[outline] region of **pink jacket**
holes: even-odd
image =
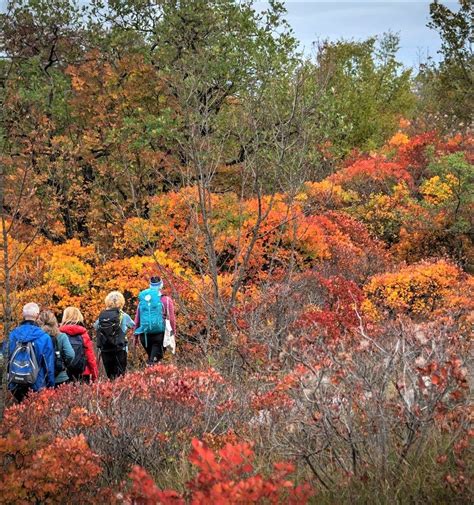
[[[165,295],[162,295],[161,300],[163,307],[163,317],[169,319],[174,333],[176,334],[176,322],[174,308],[174,304],[171,298]],[[137,307],[135,318],[135,328],[138,328],[140,325],[140,321],[139,308]]]

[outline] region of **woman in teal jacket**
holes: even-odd
[[[38,322],[42,329],[52,337],[55,353],[55,387],[60,385],[69,381],[69,377],[65,368],[73,361],[75,354],[67,335],[59,331],[58,321],[52,311],[48,311],[44,311],[39,315]]]

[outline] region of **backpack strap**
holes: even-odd
[[[47,375],[48,377],[49,371],[45,357],[43,352],[40,360],[39,367],[43,366],[40,364],[43,363],[46,371],[45,378],[45,382],[46,380]]]

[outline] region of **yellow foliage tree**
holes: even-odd
[[[373,312],[388,311],[395,313],[407,313],[417,316],[427,316],[438,310],[452,308],[453,301],[468,303],[467,293],[461,297],[463,282],[465,275],[458,267],[444,260],[433,262],[423,262],[405,267],[396,272],[383,274],[375,276],[367,283],[364,289],[368,299],[366,309]]]

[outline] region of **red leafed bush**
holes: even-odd
[[[158,365],[141,372],[130,373],[113,381],[100,382],[91,386],[71,385],[54,390],[44,390],[40,393],[32,395],[20,405],[16,405],[7,410],[2,425],[2,432],[16,427],[21,428],[25,434],[45,433],[52,432],[62,434],[75,430],[111,427],[119,420],[112,414],[117,405],[122,405],[139,412],[142,406],[149,408],[157,407],[161,413],[161,417],[165,417],[172,408],[189,411],[193,416],[198,414],[204,406],[206,396],[215,394],[218,387],[224,387],[224,380],[214,369],[202,370],[179,369],[172,365]]]
[[[423,173],[429,162],[429,147],[431,146],[437,150],[441,147],[439,138],[436,132],[432,131],[417,135],[409,139],[409,142],[401,146],[396,155],[396,159],[400,164],[408,169],[415,181],[419,180]]]
[[[188,484],[192,494],[191,503],[195,505],[202,505],[210,503],[274,503],[305,504],[312,493],[308,485],[297,486],[287,478],[294,470],[293,464],[285,463],[275,463],[273,473],[269,478],[265,478],[258,474],[250,475],[254,470],[252,463],[254,454],[248,443],[242,443],[233,445],[228,444],[216,454],[206,447],[199,440],[195,439],[191,442],[193,447],[189,460],[199,469],[199,473],[195,479]]]
[[[97,502],[97,490],[96,481],[102,470],[99,464],[99,456],[93,453],[89,447],[83,435],[76,436],[68,439],[58,438],[49,443],[46,437],[33,437],[26,439],[19,430],[12,430],[6,437],[0,438],[0,461],[3,465],[2,474],[0,481],[0,504],[50,503],[54,504],[71,503],[92,504]]]
[[[187,484],[190,491],[186,501],[194,505],[221,504],[242,504],[259,503],[304,505],[312,494],[310,486],[306,484],[297,486],[287,478],[294,471],[294,465],[287,463],[275,463],[272,475],[267,478],[255,473],[252,463],[255,454],[248,443],[228,444],[216,453],[207,447],[199,440],[193,439],[189,461],[198,468],[198,475]],[[178,493],[171,490],[160,491],[146,471],[139,467],[135,466],[130,475],[132,482],[132,489],[124,495],[124,503],[129,504],[150,505],[154,504],[173,505],[184,504],[186,500]]]
[[[324,303],[320,306],[308,306],[306,310],[302,313],[298,322],[298,327],[305,330],[306,337],[309,337],[315,330],[318,335],[321,333],[327,337],[327,343],[331,345],[338,342],[342,338],[349,340],[355,329],[359,324],[356,309],[360,308],[364,298],[361,289],[353,282],[338,276],[326,278],[320,275],[316,275],[322,292],[324,293]]]
[[[221,426],[216,435],[227,429],[226,420],[229,416],[226,409],[219,409],[229,398],[229,387],[218,373],[212,369],[203,370],[179,369],[175,366],[158,365],[141,372],[130,373],[112,382],[108,381],[90,385],[78,384],[67,385],[54,390],[46,390],[32,395],[21,404],[7,410],[0,428],[0,435],[16,428],[21,430],[25,437],[31,437],[37,434],[46,434],[51,437],[68,438],[83,434],[94,452],[100,456],[105,470],[99,480],[101,485],[114,484],[121,481],[130,470],[130,466],[137,463],[154,473],[179,459],[193,437],[202,437],[210,426]]]
[[[271,386],[269,390],[262,392],[258,392],[253,395],[251,402],[251,407],[257,411],[263,411],[268,410],[274,413],[278,410],[286,412],[294,405],[294,400],[290,394],[299,384],[301,377],[305,375],[307,371],[304,366],[298,365],[293,371],[281,377],[268,376],[266,379],[269,381]],[[259,383],[266,380],[264,376],[261,376],[257,378]]]
[[[123,500],[123,503],[137,505],[184,505],[185,501],[180,494],[172,490],[167,490],[161,491],[156,485],[146,470],[136,464],[129,475],[132,482],[131,490],[125,495],[119,494],[118,498]]]
[[[353,189],[365,194],[376,191],[388,191],[394,183],[405,181],[408,185],[412,184],[412,176],[404,163],[389,161],[380,157],[371,157],[373,158],[360,159],[356,161],[351,165],[332,176],[331,180],[337,184],[341,185],[346,189]]]

